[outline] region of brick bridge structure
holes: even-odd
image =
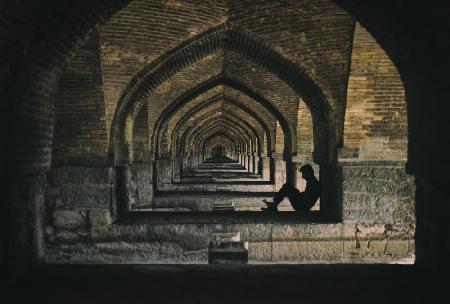
[[[136,278],[142,270],[154,286],[164,285],[176,276],[174,286],[184,292],[180,302],[189,303],[195,279],[210,287],[209,292],[194,291],[198,300],[206,303],[230,286],[236,297],[243,287],[235,282],[241,271],[256,291],[265,277],[275,279],[278,273],[285,274],[276,288],[287,287],[286,299],[298,299],[291,281],[311,275],[316,294],[327,288],[343,300],[345,287],[353,292],[350,303],[370,292],[380,279],[402,286],[388,289],[396,300],[420,301],[440,290],[438,282],[427,285],[423,273],[435,277],[450,270],[449,190],[445,182],[450,168],[445,144],[450,142],[446,111],[450,42],[443,38],[449,35],[448,4],[422,6],[408,1],[303,0],[259,1],[216,0],[212,1],[145,0],[51,1],[5,0],[0,3],[0,91],[2,95],[1,176],[2,181],[1,266],[12,287],[33,285],[34,279],[61,284],[63,279],[75,286],[89,275],[109,283],[98,284],[97,292],[115,285],[115,278],[144,284]],[[261,212],[262,199],[269,199],[287,181],[303,191],[305,183],[298,170],[303,164],[311,164],[322,186],[320,198],[307,214],[297,214],[285,199],[276,213]],[[247,266],[201,266],[211,261],[211,244],[220,241],[245,243]],[[191,282],[183,289],[183,278],[160,264],[174,264]],[[208,277],[220,280],[224,290],[209,285]],[[75,292],[66,286],[56,294],[61,297]],[[43,300],[50,291],[43,282],[39,286]],[[316,302],[329,302],[334,296],[322,294]],[[95,294],[79,294],[79,302]],[[341,283],[351,277],[353,288]],[[158,286],[150,293],[163,294]],[[372,301],[384,302],[381,294]],[[234,298],[229,295],[221,299],[226,302]],[[148,264],[141,268],[129,264]],[[303,296],[309,290],[298,289]],[[333,280],[341,282],[333,288]]]

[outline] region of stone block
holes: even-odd
[[[55,186],[61,187],[70,184],[77,184],[75,185],[88,184],[90,185],[95,184],[109,184],[110,168],[108,167],[94,167],[61,166],[52,169],[52,181]]]
[[[135,188],[135,196],[136,204],[142,204],[148,202],[150,202],[153,196],[153,176],[152,171],[153,169],[151,163],[140,163],[138,164],[132,164],[130,167],[131,178]]]
[[[148,232],[157,240],[163,242],[173,242],[178,244],[185,250],[189,251],[202,249],[207,247],[212,237],[212,229],[211,225],[203,224],[169,224],[165,225],[148,225]]]
[[[208,264],[248,264],[248,243],[244,242],[231,242],[213,241],[209,243],[208,252]]]
[[[386,246],[386,254],[390,255],[393,259],[400,259],[413,258],[414,256],[414,240],[412,239],[406,239],[401,240],[397,239],[390,239]]]
[[[220,231],[213,231],[211,240],[214,241],[240,241],[240,232],[238,231],[222,231],[218,230]]]
[[[413,258],[414,252],[414,246],[410,245],[412,240],[390,240],[386,238],[382,240],[361,240],[357,242],[356,240],[350,240],[344,241],[344,262],[355,263],[387,263],[405,259],[409,259]]]
[[[383,223],[367,223],[356,221],[343,221],[343,237],[348,238],[354,238],[357,232],[358,238],[384,238],[386,231],[386,225]]]
[[[410,239],[414,239],[415,235],[415,223],[411,222],[397,222],[395,223],[387,226],[387,235],[391,238]]]
[[[388,209],[349,209],[344,208],[342,217],[344,221],[357,221],[367,223],[385,222],[386,223],[394,223],[394,218],[392,210]]]
[[[392,181],[386,180],[364,179],[344,179],[343,184],[343,192],[350,192],[354,193],[363,192],[367,193],[386,194],[392,194],[396,192],[396,184]]]
[[[113,226],[92,226],[91,229],[91,240],[94,242],[102,242],[110,240],[117,238],[118,234],[114,228]]]
[[[272,243],[270,242],[249,242],[248,252],[249,258],[249,263],[257,263],[259,262],[264,263],[271,262],[272,260]]]
[[[92,210],[89,210],[89,219],[91,226],[103,226],[112,224],[112,219],[109,210],[94,209],[90,209]]]
[[[111,203],[113,190],[112,186],[108,185],[67,185],[62,188],[61,198],[65,206],[77,207],[96,208],[109,208]]]
[[[65,228],[69,229],[84,226],[87,224],[86,217],[86,213],[85,211],[75,210],[56,210],[53,214],[53,225],[56,227],[61,228]]]
[[[372,194],[368,193],[356,193],[347,192],[343,193],[343,208],[346,209],[372,209],[376,207],[377,198]]]
[[[93,245],[99,255],[106,256],[110,262],[119,263],[165,263],[163,262],[177,261],[182,252],[179,247],[175,244],[165,248],[162,248],[161,243],[155,242],[126,242],[115,242],[97,243]]]
[[[326,239],[336,239],[341,237],[342,229],[342,224],[295,224],[287,225],[277,224],[273,224],[272,235],[272,240],[275,241],[306,240],[310,240],[317,239],[315,240]]]
[[[82,239],[78,233],[73,231],[67,230],[57,230],[55,234],[55,240],[57,240],[59,242],[73,242],[82,241]]]
[[[237,231],[240,231],[241,235],[241,239],[244,241],[254,242],[259,241],[267,241],[271,240],[272,234],[272,224],[268,223],[260,224],[255,224],[251,223],[253,224],[238,224],[234,226]]]
[[[273,262],[317,263],[339,263],[342,259],[342,241],[337,240],[333,241],[303,241],[281,242],[273,242],[272,257]]]

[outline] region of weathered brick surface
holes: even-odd
[[[223,58],[219,52],[203,59],[197,63],[192,65],[189,69],[185,69],[176,74],[169,79],[162,85],[156,88],[148,98],[152,111],[149,111],[148,121],[150,134],[153,134],[155,126],[163,112],[166,110],[168,106],[190,89],[197,87],[211,78],[221,73],[223,64]],[[152,142],[152,147],[155,145]]]
[[[159,2],[155,1],[135,0],[112,18],[99,30],[102,44],[102,60],[105,78],[105,93],[107,104],[107,128],[109,128],[118,100],[132,77],[145,65],[150,63],[166,52],[174,48],[184,41],[212,27],[219,25],[225,21],[225,7],[222,1],[213,2],[195,1],[175,1]]]
[[[405,94],[404,88],[398,72],[391,60],[368,32],[358,24],[355,29],[352,57],[351,70],[348,86],[346,117],[345,115],[344,147],[359,148],[359,159],[368,159],[406,160],[407,152],[407,122]]]
[[[234,99],[224,94],[224,88],[218,88],[219,90],[217,94],[205,99],[205,93],[191,101],[188,106],[181,107],[170,119],[168,123],[167,139],[174,154],[175,150],[180,148],[175,142],[171,142],[172,138],[176,139],[183,134],[185,129],[197,123],[195,117],[214,109],[217,111],[224,110],[238,115],[243,121],[247,121],[251,126],[257,130],[260,141],[263,141],[265,129],[261,124],[262,121],[268,129],[267,123],[260,116],[257,112],[253,112],[258,115],[259,121],[244,109],[251,109],[259,106],[259,110],[267,112],[266,116],[271,114],[260,105],[254,102],[250,105],[244,103],[239,99]],[[263,151],[267,151],[267,147],[262,146]],[[177,125],[181,122],[183,122],[181,125]],[[214,92],[217,90],[210,90]],[[266,135],[270,136],[270,133]]]
[[[105,120],[105,103],[103,90],[102,73],[100,62],[98,37],[95,33],[76,54],[60,80],[55,98],[55,125],[53,149],[53,159],[57,164],[60,159],[67,157],[106,157],[108,147],[107,134],[110,131],[106,129]]]
[[[313,129],[313,125],[311,113],[307,106],[306,106],[304,102],[300,102],[299,107],[297,121],[297,159],[303,161],[311,161],[314,147],[313,136],[314,138]]]
[[[148,106],[144,105],[141,109],[139,113],[136,117],[133,127],[133,161],[141,161],[148,160],[149,156],[150,138],[148,123]]]
[[[11,231],[11,237],[21,244],[24,234],[31,245],[36,243],[36,238],[28,238],[25,229],[32,232],[35,227],[23,227],[37,212],[33,209],[42,198],[41,193],[44,188],[41,176],[42,170],[49,167],[51,158],[51,136],[53,129],[51,96],[65,63],[69,61],[74,50],[83,43],[88,32],[97,24],[119,10],[126,1],[57,2],[51,1],[5,1],[1,3],[0,16],[1,23],[0,30],[1,84],[0,89],[6,99],[2,104],[2,151],[7,156],[2,158],[2,168],[5,175],[36,174],[30,177],[21,176],[7,181],[6,212],[2,213],[17,216],[16,226]],[[416,3],[396,2],[391,5],[378,1],[363,1],[335,0],[342,5],[374,35],[398,67],[407,91],[409,116],[409,157],[410,171],[418,176],[419,184],[417,203],[420,228],[418,235],[418,252],[426,265],[448,266],[448,226],[445,217],[449,214],[445,204],[448,200],[445,176],[448,154],[441,144],[448,138],[447,112],[442,107],[448,98],[448,41],[443,39],[448,33],[447,3],[443,2],[427,6]],[[30,256],[24,256],[31,247],[19,246],[7,255],[18,254],[17,260],[30,261]],[[266,1],[267,13],[285,11]],[[305,18],[292,18],[291,23]],[[298,39],[288,39],[294,44]],[[334,33],[334,28],[329,28],[330,33]],[[268,26],[268,34],[272,32]]]

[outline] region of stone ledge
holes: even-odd
[[[341,222],[325,216],[318,211],[313,211],[306,213],[298,213],[289,211],[273,213],[265,212],[244,211],[234,212],[184,212],[173,212],[169,213],[138,211],[132,211],[116,220],[115,224],[119,225],[142,224],[166,224],[170,223],[177,224],[247,224],[260,223],[289,224],[312,223],[327,223],[331,224]]]

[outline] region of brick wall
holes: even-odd
[[[313,126],[312,117],[310,111],[304,102],[300,102],[299,105],[298,115],[297,122],[298,123],[297,130],[297,157],[302,160],[312,160],[312,153],[314,148],[313,135]]]
[[[149,135],[148,118],[148,106],[144,105],[141,109],[135,120],[133,130],[133,161],[139,161],[148,160],[149,152],[149,143],[150,139]]]
[[[267,43],[283,56],[306,69],[313,77],[319,80],[326,96],[330,99],[331,107],[336,109],[336,120],[337,124],[336,133],[339,140],[342,130],[343,114],[346,92],[346,80],[349,70],[349,60],[351,49],[351,43],[353,27],[353,20],[347,13],[331,1],[321,0],[295,1],[291,0],[275,1],[257,1],[247,0],[245,1],[231,1],[229,11],[230,23],[244,29]]]
[[[53,148],[53,160],[55,163],[66,158],[77,157],[94,157],[105,158],[108,146],[107,137],[108,131],[105,124],[105,104],[103,91],[102,72],[100,64],[98,36],[94,33],[91,37],[76,54],[58,83],[57,92],[55,98],[55,124]]]
[[[196,63],[174,75],[157,88],[148,96],[149,106],[149,128],[150,134],[153,134],[155,125],[163,112],[165,111],[168,106],[190,89],[194,88],[213,77],[221,73],[223,58],[219,52],[210,56],[208,56]]]
[[[263,134],[265,130],[257,119],[241,108],[242,107],[249,109],[248,105],[242,104],[242,101],[238,100],[228,101],[232,99],[223,93],[223,88],[220,88],[220,92],[206,99],[205,98],[204,94],[192,100],[186,105],[178,109],[176,113],[171,117],[168,123],[168,136],[170,136],[169,141],[177,136],[184,124],[190,125],[196,123],[194,120],[194,115],[198,115],[209,109],[215,108],[222,109],[229,108],[228,111],[236,112],[240,116],[242,120],[247,120],[253,128],[257,129],[260,137],[263,138]],[[175,129],[180,120],[184,122]],[[211,90],[207,92],[208,94]]]
[[[102,61],[104,69],[105,85],[105,93],[107,104],[107,127],[109,127],[119,98],[133,76],[145,66],[166,52],[174,48],[182,42],[225,21],[225,12],[224,1],[211,2],[198,0],[190,1],[155,1],[135,0],[108,21],[100,30],[100,34],[102,46]]]
[[[407,154],[407,119],[405,95],[404,87],[397,70],[390,59],[368,32],[358,24],[355,29],[350,78],[349,76],[347,106],[345,119],[344,142],[345,147],[359,149],[359,158],[364,159],[406,160]]]

